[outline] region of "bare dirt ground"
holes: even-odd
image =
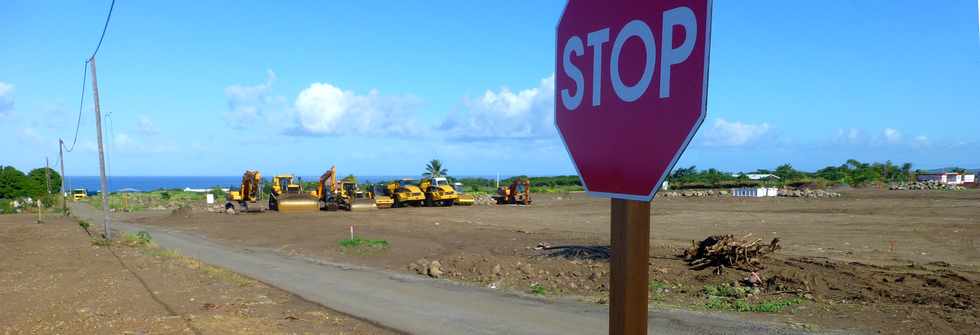
[[[980,191],[913,191],[845,190],[842,198],[665,198],[654,201],[650,270],[652,303],[694,309],[707,309],[704,286],[738,282],[755,270],[765,282],[760,291],[747,298],[751,302],[797,299],[803,302],[773,314],[750,314],[754,317],[779,320],[802,327],[890,333],[925,333],[972,334],[980,325],[980,195]],[[287,254],[300,254],[336,261],[429,275],[432,261],[439,261],[438,277],[508,290],[548,296],[571,296],[603,304],[607,296],[608,265],[607,261],[609,201],[577,194],[541,195],[529,206],[485,206],[442,208],[408,208],[361,212],[331,212],[296,214],[271,213],[231,215],[198,211],[125,213],[128,221],[203,235],[213,240],[233,245],[268,248]],[[749,235],[767,241],[778,236],[784,248],[753,269],[691,270],[678,254],[693,241],[717,234]],[[387,240],[387,248],[344,248],[338,242],[348,237],[351,224],[360,238]],[[551,253],[534,249],[538,244],[585,246]]]
[[[35,224],[33,215],[1,215],[0,221],[0,334],[184,334],[277,334],[300,333],[335,334],[387,334],[391,332],[303,300],[286,292],[224,270],[205,265],[165,250],[115,243],[111,245],[95,245],[73,219],[49,218],[42,224]]]

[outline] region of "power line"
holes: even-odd
[[[96,48],[89,59],[91,59],[95,57],[99,50],[103,41],[112,13],[114,6],[115,0],[112,0],[109,11],[104,24],[103,30]]]
[[[80,99],[78,116],[76,126],[74,138],[70,149],[67,147],[65,151],[69,152],[73,151],[76,145],[81,123],[82,117],[82,113],[85,96],[85,89],[87,82],[87,76],[88,68],[87,70],[88,61],[83,63],[83,74],[81,95]]]

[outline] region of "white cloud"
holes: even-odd
[[[754,124],[739,122],[741,121],[730,122],[722,118],[718,118],[707,131],[704,132],[704,143],[706,146],[727,147],[741,146],[752,144],[770,132],[771,128],[768,123]]]
[[[885,128],[883,131],[883,135],[886,142],[890,144],[896,144],[901,142],[902,136],[901,132],[895,129],[891,128]]]
[[[296,124],[294,128],[288,130],[286,134],[315,136],[334,135],[382,135],[405,136],[419,133],[413,111],[420,103],[418,99],[410,96],[383,96],[376,90],[372,90],[366,95],[359,95],[350,90],[346,91],[328,83],[314,83],[300,92],[294,104],[294,117]]]
[[[121,153],[132,154],[157,153],[176,152],[178,149],[174,143],[158,143],[154,141],[150,143],[144,141],[127,133],[117,133],[112,139],[112,149],[116,150]]]
[[[505,87],[496,92],[488,90],[479,98],[464,98],[463,111],[449,114],[439,127],[450,137],[467,140],[482,140],[506,138],[541,138],[555,136],[554,121],[554,74],[541,80],[537,87],[514,92]]]
[[[14,99],[13,94],[14,86],[11,84],[0,82],[0,117],[8,116],[12,113],[14,106]]]
[[[271,88],[277,77],[273,71],[268,70],[266,81],[262,84],[250,86],[236,84],[225,88],[225,94],[228,100],[229,111],[225,113],[225,118],[232,127],[239,129],[248,127],[250,125],[262,120],[269,114],[275,112],[276,109],[284,107],[284,98],[270,95]]]
[[[155,135],[159,133],[159,129],[155,125],[150,118],[144,115],[140,115],[138,119],[137,124],[137,132],[144,135]]]
[[[35,128],[26,127],[20,129],[18,133],[20,139],[27,143],[36,145],[43,144],[44,139],[38,132]]]

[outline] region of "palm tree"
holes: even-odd
[[[431,178],[439,177],[443,177],[448,174],[448,170],[443,168],[441,162],[437,159],[432,159],[426,166],[426,172],[422,174],[425,177],[433,177]]]

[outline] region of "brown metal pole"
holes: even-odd
[[[91,66],[95,116],[96,122],[98,148],[100,168],[100,180],[101,196],[104,218],[105,239],[111,240],[110,214],[108,200],[109,194],[108,185],[106,177],[101,119],[99,96],[96,73],[96,61],[94,55],[89,61]]]
[[[650,231],[650,202],[616,199],[611,199],[611,246],[612,252],[610,266],[610,292],[609,335],[647,335],[648,276],[649,241]]]

